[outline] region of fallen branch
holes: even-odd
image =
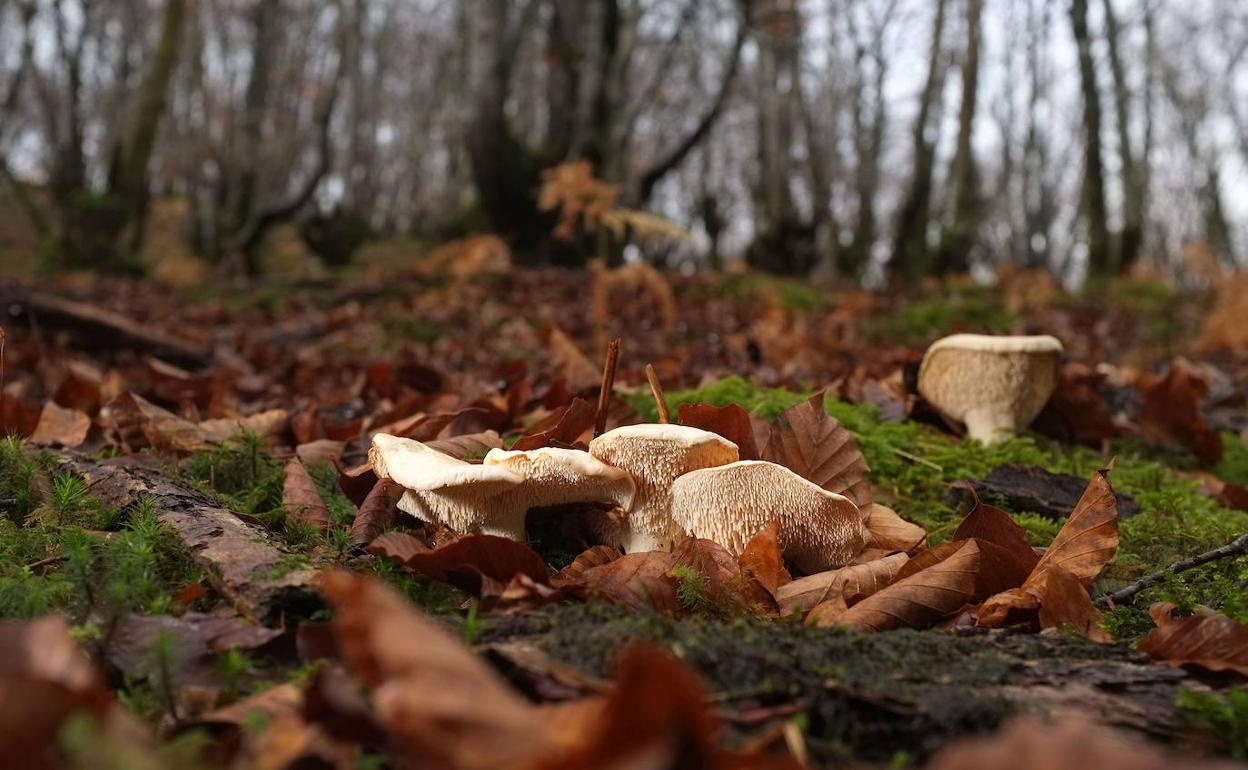
[[[1097,605],[1115,605],[1125,603],[1130,604],[1136,595],[1150,587],[1159,583],[1169,576],[1199,567],[1210,562],[1231,556],[1248,553],[1248,534],[1244,534],[1227,544],[1218,548],[1174,563],[1162,570],[1145,576],[1118,591],[1103,595],[1096,600]]]
[[[275,621],[285,614],[298,613],[320,606],[316,587],[317,571],[302,565],[297,556],[284,550],[266,529],[243,520],[208,496],[175,479],[149,468],[106,464],[73,453],[57,458],[62,467],[82,476],[88,485],[90,494],[110,506],[130,507],[147,497],[153,502],[159,520],[172,531],[204,575],[204,580],[229,601],[240,614],[255,622]]]

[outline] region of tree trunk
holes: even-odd
[[[966,0],[966,48],[962,68],[962,90],[957,143],[950,174],[949,184],[953,192],[954,206],[949,226],[942,237],[936,270],[937,275],[968,272],[970,264],[969,258],[976,241],[979,219],[980,200],[978,173],[973,149],[974,126],[977,109],[981,15],[983,0]]]
[[[1081,208],[1087,232],[1088,270],[1090,277],[1104,277],[1112,274],[1113,268],[1108,231],[1104,165],[1102,157],[1101,136],[1102,117],[1096,70],[1091,48],[1092,44],[1088,23],[1088,0],[1070,0],[1070,14],[1074,38],[1077,48],[1084,113],[1084,176]]]
[[[1117,244],[1117,269],[1121,274],[1129,271],[1138,258],[1143,232],[1143,219],[1146,210],[1148,191],[1144,185],[1144,176],[1141,172],[1131,136],[1130,90],[1126,78],[1120,46],[1120,33],[1113,0],[1103,0],[1105,20],[1105,31],[1114,86],[1114,97],[1123,193],[1122,229]]]
[[[919,108],[913,131],[913,148],[914,158],[909,190],[900,208],[892,258],[889,264],[889,272],[897,279],[912,282],[920,278],[928,263],[927,240],[930,217],[931,195],[936,139],[933,124],[933,111],[938,109],[944,81],[943,40],[947,0],[937,0],[929,50],[926,81],[920,96]]]

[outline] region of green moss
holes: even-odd
[[[0,510],[8,520],[18,523],[24,522],[34,508],[35,491],[33,486],[35,475],[35,465],[25,454],[22,440],[15,436],[9,436],[0,441]]]
[[[1011,463],[1038,466],[1054,472],[1089,478],[1107,459],[1091,451],[1027,434],[992,446],[954,438],[923,424],[880,422],[873,407],[847,404],[830,398],[824,403],[827,410],[853,432],[871,468],[871,481],[877,500],[927,529],[932,543],[945,542],[952,534],[964,513],[953,508],[946,495],[950,482],[982,477],[998,466]],[[1142,513],[1122,521],[1119,555],[1102,580],[1102,587],[1110,591],[1145,573],[1157,571],[1179,559],[1216,548],[1248,529],[1248,512],[1230,511],[1202,493],[1197,483],[1176,475],[1173,469],[1191,458],[1136,442],[1117,442],[1112,452],[1117,463],[1110,479],[1117,490],[1135,497]],[[1163,598],[1185,606],[1204,603],[1238,617],[1248,617],[1230,586],[1244,577],[1234,561],[1222,561],[1145,592],[1114,622],[1135,634],[1150,627],[1144,612],[1150,602]],[[673,410],[679,403],[706,402],[721,405],[734,402],[769,419],[804,398],[807,394],[760,388],[740,378],[731,377],[705,388],[668,393]],[[1035,545],[1048,545],[1062,522],[1012,511]],[[655,413],[648,392],[634,395],[634,407],[651,420]],[[1232,476],[1237,474],[1241,458],[1236,447],[1224,462]]]
[[[717,294],[731,297],[743,302],[753,303],[769,295],[775,298],[782,307],[798,312],[807,313],[818,311],[828,306],[830,299],[827,293],[804,282],[755,272],[725,275],[720,282]]]
[[[1248,443],[1232,432],[1222,432],[1222,439],[1224,450],[1222,458],[1213,471],[1218,477],[1224,481],[1248,487]]]
[[[1237,759],[1248,759],[1248,689],[1236,688],[1225,693],[1185,690],[1178,697],[1178,705],[1193,723],[1212,732],[1222,740],[1228,752]]]
[[[1005,310],[1001,302],[1001,294],[988,287],[962,287],[949,290],[941,296],[919,299],[903,304],[897,311],[867,319],[864,325],[864,333],[868,340],[893,343],[920,344],[948,334],[961,331],[981,333],[1007,333],[1018,321],[1017,316]]]
[[[284,472],[282,464],[264,451],[260,437],[252,432],[239,432],[219,446],[193,454],[185,464],[185,475],[205,490],[219,495],[232,510],[260,517],[284,514],[282,507]]]

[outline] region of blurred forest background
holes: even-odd
[[[1244,263],[1248,242],[1248,3],[1236,0],[244,0],[0,0],[0,264],[64,268],[220,270],[232,275],[259,274],[286,255],[316,256],[322,264],[418,259],[433,246],[477,234],[468,244],[506,248],[517,264],[581,264],[595,255],[687,270],[745,264],[771,272],[871,285],[1016,266],[1047,269],[1067,284],[1137,270],[1172,279]]]

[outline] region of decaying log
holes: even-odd
[[[105,347],[138,349],[174,364],[194,368],[206,366],[214,359],[211,348],[176,337],[110,309],[45,293],[17,291],[10,287],[0,287],[0,300],[8,309],[8,323],[19,324],[25,319],[44,328],[65,328],[83,335],[92,345]]]
[[[68,453],[58,459],[62,466],[82,476],[88,484],[90,493],[108,505],[123,507],[134,505],[144,497],[151,498],[160,521],[172,530],[211,585],[245,617],[260,623],[279,621],[284,614],[303,614],[320,604],[315,588],[316,570],[299,566],[298,558],[283,549],[276,539],[262,527],[243,520],[208,496],[175,479],[149,468],[111,464]]]
[[[1074,508],[1087,486],[1087,479],[1070,474],[1054,473],[1036,466],[1005,464],[992,469],[984,479],[968,480],[983,502],[1001,506],[1013,512],[1029,512],[1059,520],[1065,519]],[[1129,495],[1117,492],[1119,519],[1131,518],[1141,512],[1138,503]],[[968,492],[955,486],[950,488],[948,495],[950,502],[962,503]]]

